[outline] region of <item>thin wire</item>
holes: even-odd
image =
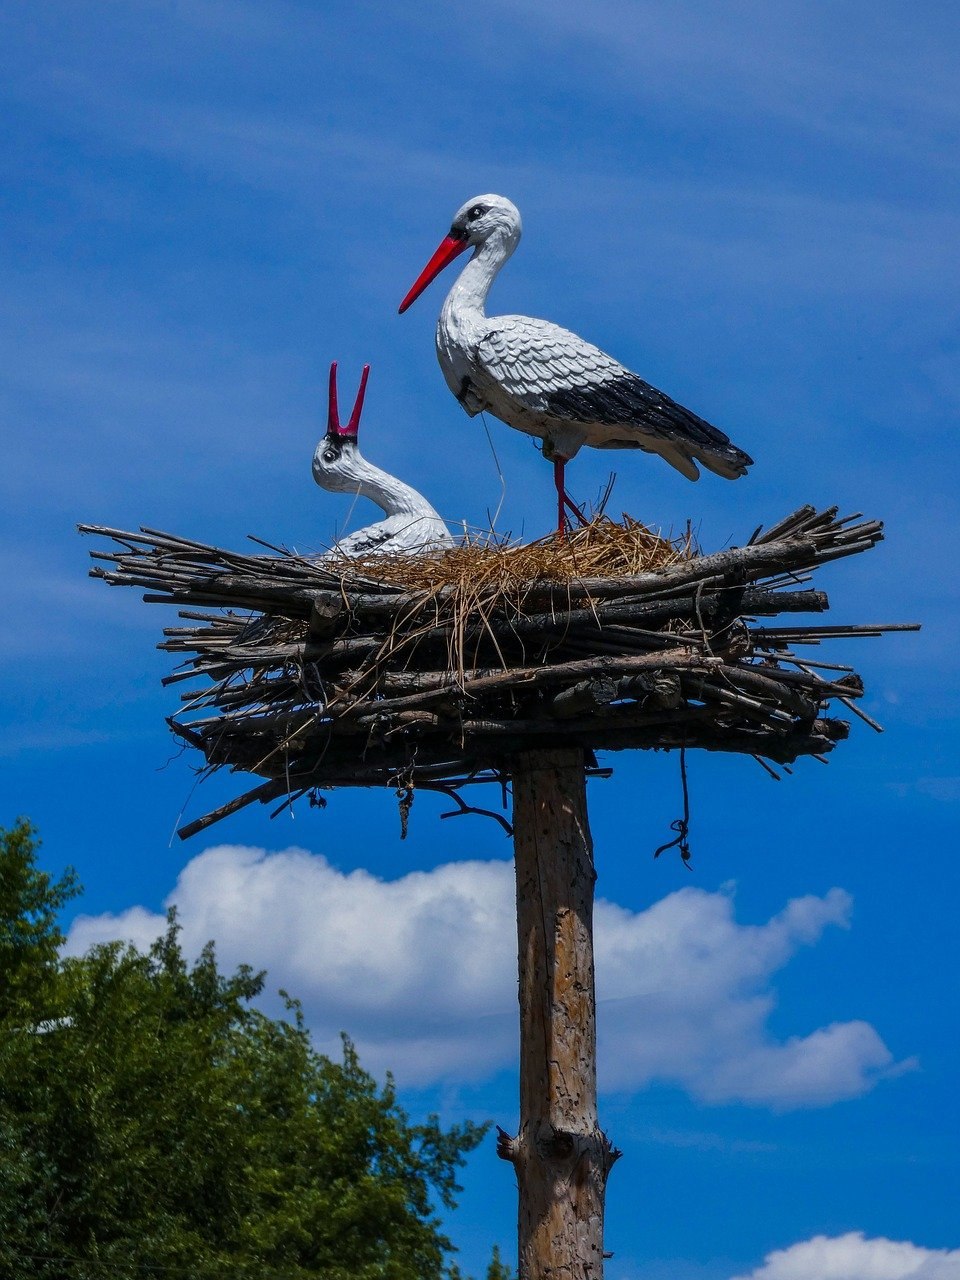
[[[344,536],[346,536],[350,526],[354,511],[360,496],[361,497],[359,485],[352,495],[352,499],[343,523]],[[338,535],[337,542],[343,539]],[[335,526],[336,530],[339,526],[339,522]]]
[[[203,774],[203,770],[198,770],[191,786],[181,805],[169,836],[167,848],[171,848],[181,820],[197,789],[202,779]]]
[[[493,517],[490,521],[491,533],[495,528],[496,522],[499,516],[506,497],[506,484],[486,418],[485,413],[481,410],[480,415],[485,431],[488,444],[494,461],[501,486],[501,493],[499,502]]]

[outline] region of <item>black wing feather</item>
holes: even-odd
[[[668,439],[687,442],[702,448],[732,455],[744,466],[750,466],[752,458],[734,445],[723,431],[679,404],[636,375],[626,374],[616,379],[594,384],[552,389],[544,398],[546,410],[552,415],[583,423],[601,423],[611,425],[632,425],[654,431]]]

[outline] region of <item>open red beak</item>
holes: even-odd
[[[337,391],[337,363],[333,362],[330,369],[329,382],[328,417],[328,435],[343,438],[357,438],[370,366],[365,364],[362,373],[359,388],[352,413],[346,427],[340,424]]]
[[[448,235],[441,243],[401,303],[399,309],[400,314],[404,313],[443,269],[461,253],[468,248],[469,243],[467,239]]]

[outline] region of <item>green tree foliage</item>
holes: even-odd
[[[16,993],[0,1002],[0,1275],[15,1280],[140,1280],[148,1276],[203,1280],[215,1276],[286,1280],[437,1280],[457,1273],[444,1259],[451,1246],[439,1229],[431,1198],[453,1207],[457,1168],[485,1131],[470,1123],[444,1131],[435,1118],[413,1125],[397,1103],[391,1082],[381,1089],[362,1068],[348,1039],[340,1063],[314,1052],[296,1001],[287,1000],[287,1018],[271,1019],[250,1004],[263,989],[263,975],[241,966],[231,977],[219,972],[211,943],[192,966],[185,961],[172,912],[166,933],[145,953],[118,943],[94,948],[82,958],[58,960],[57,910],[77,889],[71,874],[55,884],[36,868],[34,835],[26,823],[0,834],[0,991]]]
[[[486,1280],[514,1280],[514,1275],[510,1268],[502,1261],[498,1245],[494,1245],[493,1248],[492,1258],[487,1271]]]
[[[31,824],[21,817],[8,831],[0,827],[0,1022],[16,1016],[19,1009],[42,1020],[53,997],[59,951],[64,939],[57,925],[58,913],[66,903],[80,892],[74,872],[69,869],[57,883],[36,866],[37,838]]]

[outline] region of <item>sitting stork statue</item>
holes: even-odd
[[[743,475],[753,459],[731,442],[725,433],[668,397],[611,357],[573,333],[550,322],[519,315],[486,316],[485,302],[494,278],[516,248],[522,231],[520,213],[510,200],[490,193],[469,199],[455,214],[450,230],[399,306],[402,314],[446,265],[468,248],[474,251],[449,293],[441,310],[436,333],[437,354],[447,385],[471,417],[486,409],[511,427],[543,440],[543,455],[553,462],[561,536],[565,526],[565,506],[583,518],[564,491],[564,466],[582,447],[638,449],[658,454],[690,480],[699,479],[698,463],[729,480]]]
[[[331,554],[352,557],[389,553],[416,554],[453,547],[454,540],[437,512],[416,490],[367,461],[358,450],[357,436],[370,366],[365,364],[353,410],[346,427],[340,424],[337,397],[337,365],[335,361],[330,368],[328,420],[327,433],[318,445],[313,458],[313,476],[319,486],[328,491],[354,494],[369,498],[385,512],[385,519],[351,534],[335,543]]]

